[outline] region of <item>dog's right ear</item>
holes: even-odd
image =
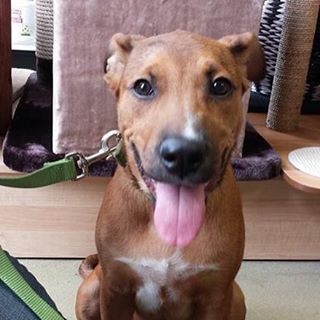
[[[246,67],[247,79],[251,81],[255,81],[260,80],[264,77],[265,73],[265,60],[263,51],[258,39],[256,35],[250,32],[246,32],[241,34],[226,36],[220,39],[219,41],[225,44],[229,49],[236,59],[239,64]]]
[[[115,93],[119,87],[120,82],[130,53],[138,41],[143,39],[145,37],[138,35],[128,35],[117,33],[110,40],[108,57],[107,57],[105,65],[105,74],[104,78],[110,89]]]

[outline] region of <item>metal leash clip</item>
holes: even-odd
[[[77,166],[82,172],[73,180],[77,181],[89,175],[89,169],[90,165],[103,159],[108,160],[113,157],[113,153],[117,148],[121,140],[121,133],[117,130],[111,130],[102,137],[100,150],[96,153],[88,156],[86,156],[79,152],[72,152],[67,154],[64,158],[73,158]],[[116,141],[114,142],[112,146],[112,141]]]

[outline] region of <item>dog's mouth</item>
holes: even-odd
[[[148,190],[142,187],[141,189],[146,192],[149,197],[151,197],[155,204],[154,211],[154,226],[159,236],[163,241],[172,246],[184,247],[193,241],[197,236],[203,224],[205,212],[206,195],[215,183],[213,179],[205,183],[190,185],[178,184],[174,184],[161,181],[157,181],[148,176],[144,168],[137,148],[133,145],[134,156],[137,167],[144,183]]]
[[[146,188],[142,188],[144,192],[145,191],[146,191],[148,196],[155,202],[156,198],[156,190],[155,188],[156,184],[156,180],[153,179],[148,176],[145,171],[138,151],[135,145],[133,144],[132,143],[132,148],[134,153],[134,157],[137,168],[147,188],[147,190],[144,189]]]

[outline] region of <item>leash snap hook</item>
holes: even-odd
[[[77,152],[71,152],[66,155],[65,158],[68,159],[72,158],[77,166],[81,171],[82,172],[73,179],[71,180],[75,181],[79,180],[87,176],[89,172],[89,168],[88,163],[85,156],[81,153]]]
[[[101,150],[109,151],[109,153],[106,158],[108,160],[112,157],[114,157],[114,153],[118,147],[118,146],[121,141],[121,135],[119,131],[117,130],[111,130],[102,137],[101,142]]]
[[[117,130],[111,130],[102,137],[100,150],[96,153],[89,156],[85,156],[81,153],[77,152],[73,152],[66,155],[65,158],[73,158],[77,166],[82,172],[74,178],[75,181],[79,180],[89,175],[89,169],[90,165],[94,163],[104,159],[108,160],[113,157],[113,153],[117,148],[121,140],[121,133]]]

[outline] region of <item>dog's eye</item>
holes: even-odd
[[[148,97],[153,96],[154,92],[154,90],[150,82],[144,79],[138,79],[134,84],[133,89],[135,93],[139,96],[144,97]]]
[[[227,79],[222,77],[216,79],[211,82],[209,89],[211,95],[221,97],[228,95],[232,90],[233,88],[231,82]]]

